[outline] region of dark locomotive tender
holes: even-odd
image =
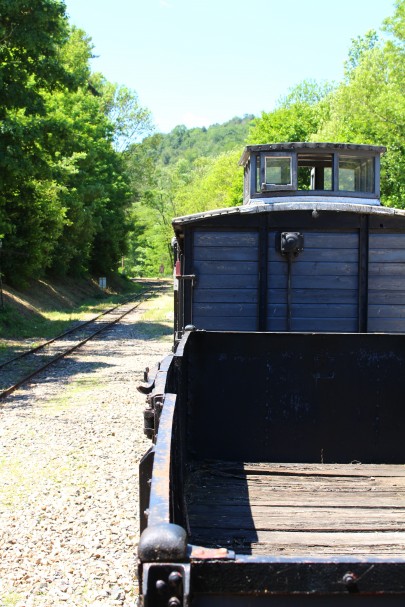
[[[246,147],[241,159],[245,174],[243,206],[174,219],[177,257],[175,275],[175,348],[141,389],[149,394],[144,428],[154,443],[140,464],[141,536],[139,547],[139,572],[142,604],[157,606],[249,605],[254,601],[264,605],[296,607],[311,602],[334,606],[351,600],[366,606],[403,604],[405,597],[405,444],[402,424],[405,416],[405,212],[379,206],[379,163],[384,147],[321,143],[287,143]]]

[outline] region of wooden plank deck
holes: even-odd
[[[207,462],[191,470],[187,484],[188,515],[192,543],[198,545],[227,547],[241,554],[300,556],[313,556],[342,555],[403,557],[405,553],[405,465],[341,464],[285,464],[216,462]]]

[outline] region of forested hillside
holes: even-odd
[[[172,165],[180,159],[184,159],[191,163],[200,157],[216,156],[224,152],[231,151],[245,142],[248,135],[250,123],[254,119],[254,115],[246,115],[242,118],[236,117],[222,124],[215,124],[208,127],[186,129],[188,128],[183,125],[177,125],[170,133],[163,135],[161,134],[153,136],[160,142],[156,145],[158,157],[158,162],[164,165]],[[146,140],[143,144],[147,144]]]
[[[404,141],[405,117],[405,0],[397,0],[393,15],[385,20],[380,31],[360,32],[348,50],[344,79],[339,83],[321,83],[306,81],[299,83],[280,100],[275,108],[250,121],[246,140],[232,149],[224,146],[221,153],[213,156],[201,155],[193,159],[195,149],[184,147],[182,155],[170,154],[171,161],[167,164],[160,153],[164,149],[154,137],[146,139],[142,144],[130,148],[126,158],[136,196],[133,208],[136,221],[132,243],[127,262],[128,273],[157,272],[160,263],[170,266],[169,245],[171,234],[170,219],[175,216],[240,204],[242,199],[242,176],[238,163],[244,144],[290,141],[323,141],[385,145],[388,149],[382,160],[382,204],[405,208],[405,148]],[[177,127],[177,134],[187,143],[188,135],[184,127]]]
[[[130,147],[124,155],[134,197],[132,216],[134,229],[125,263],[127,273],[134,275],[153,274],[163,265],[167,273],[171,273],[171,221],[173,217],[217,207],[240,204],[242,200],[242,174],[237,169],[237,162],[247,139],[253,116],[249,115],[240,118],[236,117],[222,125],[216,124],[209,127],[188,129],[182,124],[167,134],[155,134]]]
[[[0,121],[0,237],[2,241],[2,272],[7,281],[14,282],[43,274],[105,273],[117,270],[124,258],[124,271],[129,275],[156,275],[163,264],[166,275],[171,273],[170,248],[172,217],[240,204],[242,200],[242,176],[238,161],[245,144],[287,141],[328,141],[381,144],[389,148],[382,163],[382,202],[387,205],[405,207],[405,0],[398,0],[379,32],[360,32],[349,49],[342,83],[301,82],[285,94],[275,107],[259,117],[248,115],[205,128],[188,129],[181,124],[167,134],[154,133],[149,110],[140,106],[136,92],[106,81],[102,74],[90,73],[92,44],[86,33],[69,26],[63,0],[0,0]]]
[[[7,281],[14,284],[23,283],[30,277],[39,277],[45,272],[60,274],[70,273],[105,272],[116,270],[118,262],[126,252],[131,191],[119,145],[127,146],[137,135],[150,132],[150,113],[139,106],[136,92],[108,83],[101,74],[91,74],[89,63],[92,53],[92,44],[84,32],[70,26],[67,20],[64,3],[58,0],[0,0],[0,228],[2,272]]]

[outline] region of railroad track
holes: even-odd
[[[167,287],[167,285],[149,283],[146,290],[134,297],[105,311],[92,319],[79,324],[60,335],[18,355],[0,364],[0,399],[3,399],[51,365],[68,355],[91,339],[112,326],[138,307],[148,299],[158,292]]]

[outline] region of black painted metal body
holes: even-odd
[[[405,515],[404,487],[396,489],[390,466],[403,476],[405,465],[405,212],[378,207],[379,148],[321,144],[279,144],[249,148],[245,155],[245,206],[206,213],[173,220],[177,239],[175,349],[143,389],[148,395],[146,430],[154,443],[140,465],[141,537],[139,547],[139,576],[144,607],[216,607],[260,605],[274,607],[305,607],[307,603],[335,607],[345,604],[361,607],[396,607],[405,603]],[[333,173],[329,192],[276,192],[265,171],[273,176],[273,159],[287,150],[294,183],[282,187],[291,190],[298,182],[300,165],[314,164],[316,187],[325,186],[326,168]],[[299,536],[300,528],[293,518],[305,513],[305,498],[318,535],[296,554],[288,542],[280,550],[278,534],[267,520],[281,519],[285,505],[291,518],[281,523],[287,537]],[[374,164],[375,185],[365,193],[339,191],[353,153]],[[285,488],[298,483],[294,466],[304,470],[304,481],[292,498],[305,494],[299,515],[286,503],[281,507],[272,495],[285,477]],[[327,476],[333,466],[349,466],[330,494],[311,492],[311,478],[319,472]],[[359,523],[350,503],[350,491],[361,491],[370,486],[370,502],[364,492]],[[337,549],[332,544],[345,531],[333,517],[343,502],[349,531]],[[331,523],[324,551],[316,519],[330,511]],[[381,474],[382,493],[373,493],[373,477],[361,472],[362,465]],[[228,495],[222,511],[216,501],[226,480],[236,493]],[[366,518],[377,499],[383,504],[378,512],[386,523]],[[356,546],[356,537],[369,540],[374,547],[363,550]],[[255,486],[249,484],[247,468],[258,477]],[[345,493],[352,464],[354,472]],[[395,501],[382,501],[387,493]]]
[[[291,331],[364,332],[405,332],[405,213],[397,209],[340,203],[326,204],[320,203],[286,203],[227,209],[220,215],[210,214],[175,220],[175,227],[182,246],[180,255],[184,274],[195,278],[178,280],[178,296],[183,305],[178,306],[176,338],[180,339],[187,325],[192,324],[198,329],[248,331],[288,331],[287,319],[288,298],[291,311]],[[280,250],[280,238],[283,233],[301,234],[304,245],[293,258]]]
[[[405,447],[403,438],[405,379],[405,335],[342,334],[232,333],[192,331],[186,334],[168,366],[157,379],[161,386],[164,375],[167,393],[154,450],[154,464],[147,531],[141,536],[140,557],[142,563],[150,562],[151,543],[156,551],[156,558],[168,574],[174,569],[167,564],[172,558],[187,579],[185,583],[191,593],[187,600],[193,605],[219,604],[226,596],[226,605],[236,599],[246,606],[255,597],[264,603],[298,605],[303,596],[322,596],[327,604],[354,594],[368,597],[366,605],[389,604],[399,596],[405,601],[405,558],[358,557],[348,554],[330,557],[296,557],[239,555],[226,544],[220,549],[215,549],[215,539],[205,551],[192,546],[193,536],[189,534],[187,548],[181,536],[179,552],[177,536],[162,547],[155,543],[167,523],[188,530],[187,500],[193,499],[186,481],[188,468],[210,460],[245,462],[294,462],[400,464],[405,463]],[[170,592],[163,593],[166,603],[160,603],[154,576],[152,588],[144,581],[149,605],[167,604]]]

